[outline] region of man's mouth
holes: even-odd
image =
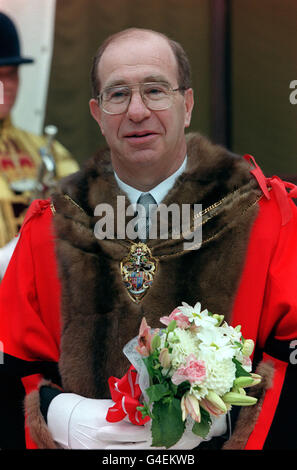
[[[157,135],[156,132],[150,131],[142,131],[140,132],[132,132],[124,136],[129,139],[133,138],[138,139],[145,138],[150,136]]]

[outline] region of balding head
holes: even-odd
[[[175,59],[177,66],[177,78],[179,87],[186,89],[191,88],[191,80],[190,76],[191,74],[189,61],[185,52],[181,45],[175,41],[172,40],[163,34],[149,29],[133,28],[129,28],[108,37],[99,48],[94,58],[91,73],[92,95],[96,100],[101,88],[99,75],[100,63],[102,57],[109,47],[114,47],[117,43],[126,39],[139,40],[147,40],[155,38],[163,39],[169,45]]]

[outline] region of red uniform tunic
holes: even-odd
[[[277,343],[283,345],[297,338],[297,207],[292,203],[291,196],[297,197],[297,188],[287,183],[287,189],[292,189],[289,194],[284,185],[278,178],[265,179],[258,168],[254,173],[263,191],[263,196],[259,202],[260,209],[252,229],[245,262],[232,313],[232,325],[242,325],[243,337],[253,339],[261,349],[265,350],[265,345],[272,332]],[[0,321],[1,329],[0,338],[5,354],[30,363],[41,362],[57,363],[59,359],[60,331],[60,300],[61,286],[58,278],[52,229],[52,213],[49,200],[39,201],[32,204],[22,229],[20,239],[0,288]],[[273,361],[276,369],[273,380],[273,388],[266,393],[258,420],[249,438],[246,448],[258,449],[263,447],[278,406],[290,358],[264,353],[264,357]],[[36,386],[40,379],[40,374],[23,375],[23,383],[27,392]],[[27,448],[35,448],[34,444],[27,434]]]

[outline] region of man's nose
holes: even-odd
[[[132,94],[130,102],[127,111],[127,117],[133,121],[135,122],[139,122],[149,117],[151,113],[151,112],[147,107],[143,101],[140,92],[135,90]]]

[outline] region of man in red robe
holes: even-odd
[[[297,448],[292,416],[296,411],[296,379],[294,349],[297,336],[297,208],[291,200],[297,196],[297,187],[278,178],[265,178],[252,156],[238,157],[196,133],[185,136],[184,131],[190,124],[193,101],[188,62],[181,47],[161,34],[145,30],[131,29],[109,38],[98,51],[93,66],[93,97],[90,102],[91,112],[106,139],[109,148],[90,159],[81,171],[63,181],[58,192],[49,200],[38,200],[32,204],[21,230],[19,242],[0,288],[0,310],[1,340],[4,352],[2,371],[21,381],[26,395],[26,448],[118,448],[122,449],[151,448],[146,426],[136,426],[128,422],[108,423],[104,419],[111,403],[107,380],[111,376],[122,377],[130,366],[122,351],[125,344],[137,334],[141,318],[145,316],[149,325],[158,327],[159,318],[184,301],[192,305],[198,301],[210,311],[223,315],[228,323],[242,326],[243,337],[254,339],[256,347],[253,359],[255,369],[262,377],[262,382],[252,390],[258,399],[257,404],[231,413],[231,426],[222,420],[204,443],[188,434],[175,447],[181,449],[209,446],[228,449]],[[107,203],[117,213],[118,196],[125,197],[125,207],[149,193],[156,204],[202,204],[203,239],[199,250],[186,250],[183,239],[145,239],[146,257],[153,268],[152,282],[143,297],[127,283],[122,269],[134,243],[127,235],[120,236],[120,228],[116,223],[114,237],[103,239],[96,238],[96,206]],[[169,235],[173,232],[173,222],[167,226]]]

